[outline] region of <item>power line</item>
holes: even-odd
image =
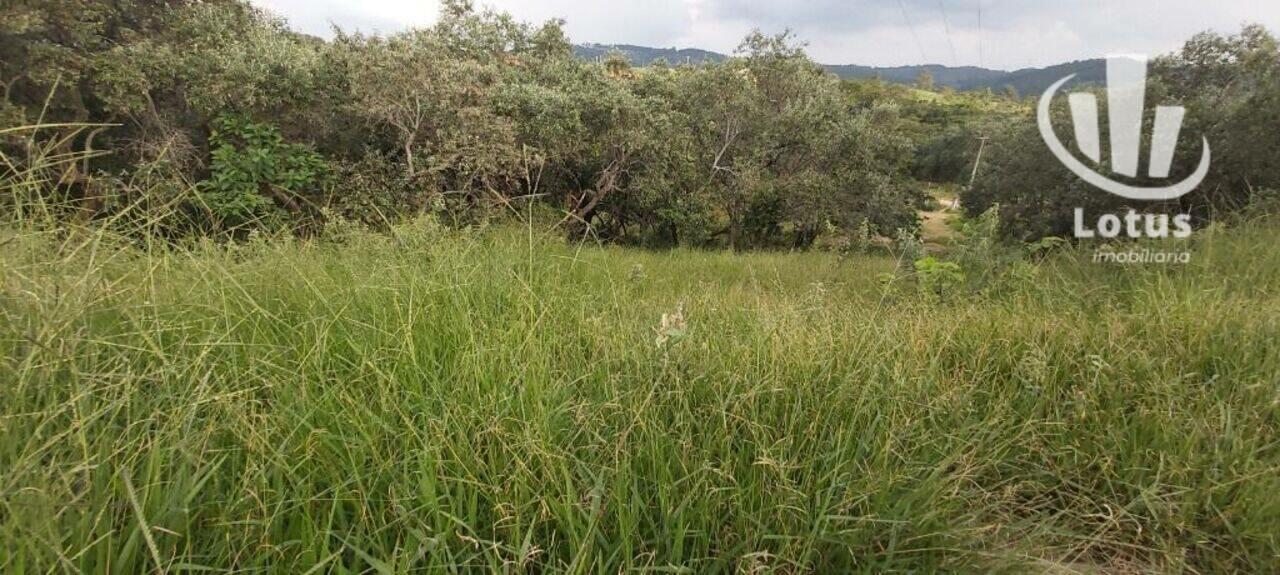
[[[952,57],[953,65],[959,66],[957,54],[952,38],[949,21],[943,0],[938,0],[938,6],[941,14],[947,41],[950,51]]]
[[[921,64],[927,64],[927,58],[921,42],[912,22],[908,14],[903,0],[898,0],[899,5],[904,19],[910,31],[914,41],[921,55]]]
[[[978,36],[978,44],[979,66],[985,68],[983,49],[983,19],[982,8],[983,0],[977,0]]]

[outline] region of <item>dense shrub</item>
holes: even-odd
[[[180,211],[198,220],[190,231],[282,226],[306,230],[326,208],[352,220],[382,225],[414,212],[447,210],[451,221],[471,222],[492,212],[518,213],[526,199],[563,212],[560,227],[572,236],[655,245],[808,246],[828,224],[849,228],[868,221],[880,235],[913,225],[920,192],[908,183],[913,145],[898,109],[841,92],[840,82],[810,61],[790,36],[749,35],[733,59],[707,66],[634,68],[618,55],[601,64],[574,60],[559,21],[531,26],[461,0],[445,2],[438,25],[386,36],[341,33],[328,42],[292,33],[283,23],[241,1],[101,4],[61,0],[19,8],[0,36],[0,80],[6,81],[5,117],[28,122],[49,101],[46,122],[104,122],[96,147],[111,155],[88,154],[90,139],[50,131],[47,137],[72,152],[94,155],[72,179],[112,189],[110,195],[121,199],[140,190],[120,183],[141,166],[164,166],[177,185],[199,182]],[[85,202],[75,211],[95,217],[118,216],[134,202]],[[337,174],[336,186],[321,194],[324,174]]]
[[[210,177],[200,182],[198,198],[209,213],[212,224],[218,229],[240,230],[249,227],[276,227],[288,223],[304,226],[315,213],[315,201],[327,176],[327,165],[321,157],[307,146],[285,142],[278,130],[270,125],[252,122],[236,115],[218,118],[209,139],[212,147]]]
[[[977,180],[963,199],[971,216],[1000,203],[1005,233],[1026,240],[1069,233],[1071,206],[1110,211],[1125,205],[1086,187],[1057,164],[1039,142],[1024,101],[981,94],[953,94],[873,82],[843,83],[810,61],[792,36],[752,33],[723,63],[635,68],[618,54],[598,64],[574,59],[559,20],[532,26],[461,0],[446,0],[437,25],[385,36],[338,33],[332,42],[302,35],[242,0],[101,3],[84,0],[54,0],[16,6],[0,24],[0,117],[7,125],[38,121],[77,126],[41,132],[51,155],[84,157],[58,176],[76,218],[116,219],[141,205],[174,205],[195,224],[169,227],[171,233],[265,225],[307,230],[325,208],[376,226],[425,210],[449,212],[451,222],[474,222],[496,213],[521,213],[527,200],[563,214],[557,226],[571,237],[664,246],[809,247],[829,228],[851,230],[866,224],[874,236],[917,227],[916,212],[928,199],[913,179],[967,183],[982,135],[991,138]],[[1154,98],[1185,102],[1188,130],[1208,134],[1215,147],[1215,171],[1200,191],[1156,209],[1217,213],[1249,202],[1253,188],[1280,186],[1274,161],[1280,140],[1269,127],[1280,112],[1280,50],[1265,30],[1252,26],[1237,36],[1198,35],[1179,53],[1156,62]],[[227,141],[219,118],[234,118],[245,126],[271,126],[274,141]],[[5,133],[0,144],[8,157],[23,157],[22,142]],[[321,194],[321,172],[340,175],[338,187]],[[130,181],[144,171],[153,192]],[[198,194],[173,192],[197,182]]]

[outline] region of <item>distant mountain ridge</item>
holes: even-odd
[[[902,84],[914,84],[925,71],[930,74],[935,85],[961,89],[961,85],[971,85],[975,87],[984,82],[994,81],[1010,73],[972,66],[954,67],[933,64],[925,65],[890,67],[876,67],[850,64],[848,65],[823,65],[826,69],[844,79],[878,77],[884,81]]]
[[[624,54],[633,65],[646,66],[660,59],[665,59],[670,65],[691,64],[698,64],[723,61],[727,56],[719,53],[693,48],[678,49],[674,48],[656,48],[625,44],[589,44],[573,45],[574,54],[579,58],[587,60],[602,58],[615,51]]]
[[[844,79],[865,78],[879,78],[887,82],[902,84],[915,84],[924,71],[931,75],[935,86],[952,88],[960,91],[1003,90],[1013,88],[1020,96],[1040,93],[1053,83],[1069,74],[1076,74],[1075,84],[1105,85],[1105,59],[1092,59],[1071,62],[1043,68],[1029,68],[1012,71],[995,70],[972,66],[953,67],[937,64],[893,67],[875,67],[850,64],[840,65],[823,64],[826,69]],[[646,66],[662,58],[672,65],[720,62],[727,58],[725,54],[693,48],[657,48],[625,44],[584,44],[573,46],[576,57],[588,60],[602,58],[615,51],[624,55],[635,65]]]
[[[1029,68],[1006,72],[1000,77],[985,81],[977,81],[973,80],[962,82],[955,88],[966,91],[988,89],[998,90],[1012,86],[1021,96],[1041,93],[1058,80],[1072,74],[1076,76],[1068,85],[1079,85],[1086,84],[1100,86],[1106,86],[1106,59],[1091,59],[1070,62],[1042,68]]]

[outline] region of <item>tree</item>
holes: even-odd
[[[1273,129],[1280,114],[1280,42],[1261,25],[1249,25],[1233,36],[1204,33],[1194,36],[1180,51],[1153,61],[1153,76],[1158,80],[1157,87],[1167,97],[1182,103],[1187,109],[1184,134],[1202,134],[1209,139],[1213,153],[1211,173],[1199,190],[1183,198],[1184,206],[1210,211],[1236,208],[1247,203],[1253,191],[1265,188],[1280,189],[1280,168],[1274,160],[1280,155],[1280,135]],[[1195,166],[1200,152],[1200,145],[1187,145],[1200,139],[1184,137],[1174,166]]]
[[[916,87],[922,90],[931,91],[934,89],[934,80],[933,76],[929,71],[925,70],[920,72],[915,82]]]
[[[698,164],[705,166],[706,176],[700,192],[709,195],[724,216],[728,245],[734,249],[783,242],[788,229],[792,246],[807,246],[828,223],[853,226],[866,219],[879,226],[914,225],[912,191],[900,184],[906,179],[912,147],[902,134],[896,113],[890,107],[854,108],[844,96],[838,80],[810,61],[788,33],[768,37],[757,32],[745,39],[734,59],[707,68],[690,79],[685,101],[680,104],[692,122]]]

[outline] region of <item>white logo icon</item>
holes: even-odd
[[[1107,100],[1112,172],[1123,176],[1136,177],[1138,173],[1147,75],[1147,57],[1140,55],[1108,56],[1107,63]],[[1110,193],[1133,200],[1168,200],[1177,198],[1196,188],[1207,175],[1211,157],[1208,139],[1203,137],[1203,152],[1197,170],[1181,182],[1163,187],[1138,187],[1115,181],[1098,173],[1075,157],[1057,137],[1050,120],[1050,104],[1061,87],[1076,76],[1072,74],[1060,80],[1048,88],[1039,101],[1038,122],[1042,138],[1056,157],[1075,174],[1087,182]],[[1153,178],[1168,178],[1186,109],[1179,106],[1157,106],[1155,113],[1152,143],[1147,175]],[[1096,164],[1102,162],[1097,97],[1090,93],[1072,93],[1068,97],[1077,145],[1081,154]]]

